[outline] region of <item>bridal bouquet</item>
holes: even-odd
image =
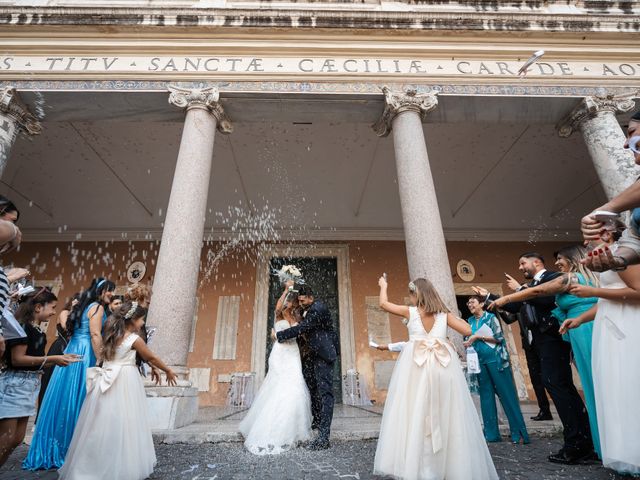
[[[302,275],[301,271],[294,265],[285,265],[279,270],[275,272],[282,284],[286,283],[288,281],[300,282]]]

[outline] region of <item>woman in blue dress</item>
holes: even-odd
[[[562,248],[554,254],[556,260],[555,265],[563,274],[555,279],[546,283],[504,296],[494,302],[496,306],[500,307],[509,302],[525,301],[535,297],[555,294],[557,307],[553,312],[554,317],[559,321],[559,327],[565,320],[576,318],[593,307],[598,302],[596,297],[581,298],[571,294],[567,291],[571,285],[600,286],[597,277],[580,262],[586,258],[587,249],[581,245],[575,245]],[[594,448],[600,458],[601,452],[596,410],[592,369],[592,346],[593,322],[588,322],[570,331],[562,337],[571,344],[575,364],[578,371],[584,394]]]
[[[103,324],[106,319],[105,307],[110,301],[116,285],[105,279],[99,278],[94,280],[89,288],[82,295],[78,304],[71,313],[67,322],[67,327],[72,332],[70,341],[64,353],[80,355],[83,360],[66,368],[55,368],[43,400],[29,452],[23,463],[23,468],[31,470],[60,468],[63,464],[86,393],[86,370],[96,365],[96,352],[100,355],[102,342],[101,333]]]
[[[508,418],[512,442],[528,444],[529,440],[528,434],[520,406],[515,385],[513,378],[506,344],[499,321],[494,314],[484,311],[483,306],[484,300],[476,296],[470,296],[467,305],[473,315],[467,320],[472,330],[472,335],[466,339],[465,344],[466,348],[472,346],[478,355],[480,366],[478,380],[484,435],[487,442],[501,442],[495,396],[497,395]]]

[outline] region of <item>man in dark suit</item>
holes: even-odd
[[[312,416],[312,422],[311,426],[312,430],[318,430],[320,425],[321,407],[320,397],[317,393],[317,385],[315,375],[315,370],[314,357],[304,334],[300,334],[296,338],[300,354],[303,377],[310,393]]]
[[[522,302],[509,303],[501,307],[506,311],[520,314],[527,328],[531,333],[539,354],[542,379],[546,390],[550,393],[564,428],[564,446],[560,451],[549,456],[549,461],[556,463],[569,464],[585,463],[596,459],[593,447],[586,408],[573,383],[570,361],[570,344],[562,339],[559,333],[559,323],[551,313],[555,306],[555,296],[545,296]],[[527,286],[532,287],[549,281],[557,277],[560,273],[546,271],[543,257],[536,252],[522,254],[519,259],[519,269],[530,282]],[[488,295],[487,302],[495,300],[498,296]]]
[[[319,433],[318,437],[306,447],[312,450],[320,450],[329,448],[329,438],[334,406],[333,383],[333,371],[335,362],[339,353],[338,336],[334,329],[330,312],[322,302],[315,300],[312,289],[305,284],[299,287],[298,298],[299,302],[303,310],[303,320],[296,326],[277,332],[276,338],[280,342],[300,336],[304,336],[306,364],[313,367],[313,378],[308,380],[312,404],[312,411],[315,407],[314,418],[317,422]],[[309,372],[307,367],[307,377]]]
[[[553,420],[550,408],[549,400],[545,390],[541,371],[540,354],[536,345],[533,339],[533,334],[528,325],[523,315],[518,314],[502,316],[502,320],[508,324],[518,322],[520,329],[522,346],[525,353],[529,374],[540,412],[530,418],[535,421]],[[521,285],[516,279],[505,273],[509,288],[516,292],[528,287],[528,284]]]

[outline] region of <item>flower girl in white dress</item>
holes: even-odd
[[[498,477],[486,444],[478,415],[468,388],[457,353],[447,339],[447,325],[463,335],[471,335],[471,328],[467,323],[451,314],[430,282],[422,277],[409,284],[411,307],[397,305],[388,301],[386,279],[382,276],[379,281],[380,291],[380,306],[383,310],[407,319],[410,338],[400,354],[393,372],[385,405],[375,460],[374,473],[400,479],[441,480],[490,480]]]
[[[295,447],[298,443],[310,440],[312,436],[311,427],[312,420],[310,394],[303,376],[299,349],[295,339],[284,342],[275,342],[268,360],[269,370],[249,411],[240,424],[239,429],[245,440],[244,446],[252,453],[258,455],[278,454]],[[289,291],[289,286],[294,283],[289,281],[276,307],[276,316],[275,331],[286,329],[298,323],[298,310],[297,293]]]
[[[143,326],[146,309],[138,306],[137,301],[123,305],[108,319],[103,332],[103,366],[87,369],[87,392],[64,464],[58,471],[60,480],[90,480],[95,479],[142,480],[150,476],[156,463],[156,457],[148,417],[148,411],[143,382],[136,365],[136,351],[146,362],[165,371],[168,385],[176,385],[176,374],[153,353],[136,333]]]

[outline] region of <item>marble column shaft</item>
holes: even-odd
[[[149,312],[149,324],[158,328],[153,340],[153,348],[166,363],[173,366],[186,366],[192,321],[195,310],[208,193],[210,181],[215,133],[217,129],[224,133],[231,132],[231,126],[218,100],[218,91],[213,89],[197,90],[184,90],[171,86],[170,103],[186,109],[185,122],[168,205],[166,214],[153,287],[153,295]]]
[[[632,153],[623,148],[626,137],[616,117],[616,113],[624,113],[634,108],[634,101],[629,99],[586,97],[559,126],[558,130],[559,136],[568,137],[574,130],[579,130],[582,134],[595,169],[608,199],[615,197],[633,182],[637,176],[637,172]]]
[[[457,305],[441,219],[423,131],[422,118],[437,106],[437,98],[435,94],[419,95],[412,91],[403,94],[391,92],[385,88],[386,107],[381,119],[374,127],[377,134],[383,137],[393,130],[393,135],[397,174],[402,213],[409,273],[412,280],[423,276],[432,282],[451,311],[457,314]]]
[[[9,158],[12,146],[19,132],[22,131],[30,135],[35,135],[40,133],[42,129],[40,124],[21,101],[15,88],[11,87],[6,87],[0,91],[0,178],[2,177]]]

